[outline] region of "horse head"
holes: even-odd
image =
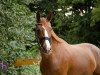
[[[42,17],[40,17],[40,13],[38,12],[37,11],[36,17],[37,21],[36,28],[36,34],[39,45],[41,49],[41,51],[46,52],[44,53],[49,53],[51,50],[51,33],[52,29],[50,21],[51,21],[52,15],[50,12],[49,14],[46,18]]]

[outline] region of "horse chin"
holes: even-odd
[[[49,54],[51,51],[51,47],[50,49],[44,48],[43,49],[43,53]]]

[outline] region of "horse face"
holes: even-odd
[[[50,22],[50,16],[45,19],[46,18],[40,18],[39,12],[37,15],[37,25],[36,26],[37,36],[41,47],[44,52],[49,53],[51,49],[51,32],[52,30]]]

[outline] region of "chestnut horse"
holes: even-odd
[[[51,26],[50,20],[51,21],[52,14],[49,14],[46,18],[42,17],[41,18],[39,12],[37,12],[36,19],[37,17],[36,32],[36,36],[39,44],[42,60],[41,58],[40,68],[42,75],[100,75],[100,50],[99,48],[92,44],[86,43],[77,44],[73,45],[69,44],[65,41],[57,36],[54,32]]]

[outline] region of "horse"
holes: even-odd
[[[38,41],[40,53],[41,55],[40,70],[42,75],[100,75],[100,49],[94,45],[89,43],[85,43],[75,44],[73,45],[68,43],[61,38],[57,36],[55,32],[54,32],[50,22],[51,22],[52,17],[52,13],[49,13],[47,17],[41,17],[39,12],[37,12],[36,15],[37,24],[36,25],[36,36]]]

